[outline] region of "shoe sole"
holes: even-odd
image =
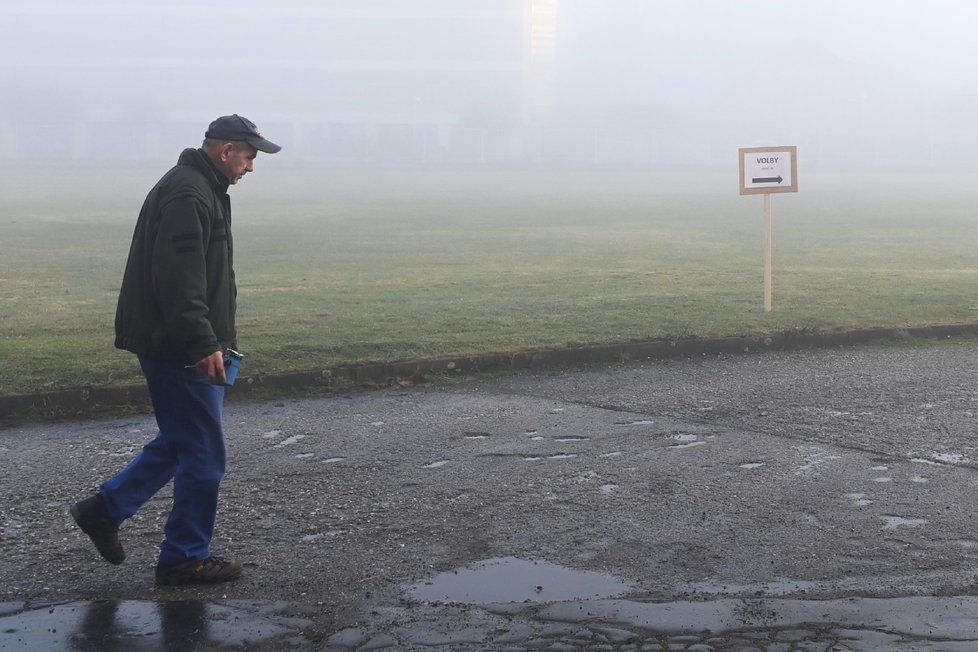
[[[70,506],[69,511],[76,524],[95,546],[96,550],[104,560],[114,565],[119,565],[123,563],[125,559],[125,554],[123,550],[121,557],[117,559],[106,555],[98,546],[92,538],[90,534],[86,532],[81,522],[81,515],[77,505],[78,504]]]
[[[161,585],[173,586],[188,585],[211,585],[234,581],[240,578],[243,569],[239,563],[226,566],[222,572],[212,575],[204,573],[186,572],[191,567],[185,566],[179,569],[171,569],[161,570],[158,566],[155,576],[156,584]]]

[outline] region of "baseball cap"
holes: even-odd
[[[205,134],[205,138],[221,139],[247,142],[258,150],[267,153],[275,153],[281,150],[280,146],[269,141],[263,137],[253,122],[236,114],[228,116],[222,116],[211,122]]]

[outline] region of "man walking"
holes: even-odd
[[[188,148],[148,194],[138,216],[117,307],[115,346],[137,354],[149,391],[160,432],[121,472],[104,482],[97,493],[71,506],[70,513],[107,562],[121,564],[126,556],[118,537],[119,525],[134,514],[172,478],[173,482],[173,507],[166,524],[155,576],[158,583],[171,585],[217,583],[239,578],[241,563],[216,557],[210,551],[217,507],[219,486],[225,471],[226,455],[222,421],[225,377],[225,351],[236,349],[236,295],[228,188],[252,170],[258,152],[274,153],[282,149],[264,138],[252,122],[236,114],[219,118],[209,125],[201,149]]]

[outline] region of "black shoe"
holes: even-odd
[[[241,564],[234,560],[223,560],[214,556],[201,560],[193,559],[173,564],[165,564],[159,563],[156,568],[155,575],[157,584],[171,585],[213,584],[236,580],[240,577],[242,570]]]
[[[84,533],[89,536],[101,556],[110,563],[117,565],[122,563],[125,558],[125,552],[118,538],[118,526],[109,520],[104,504],[99,493],[94,495],[75,504],[69,510],[72,517]]]

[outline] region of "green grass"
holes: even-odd
[[[288,170],[267,157],[233,194],[240,347],[249,355],[247,374],[304,371],[346,364],[668,338],[765,334],[787,331],[971,322],[978,308],[978,190],[967,175],[914,174],[838,175],[800,172],[800,193],[774,196],[774,312],[763,312],[763,199],[737,195],[736,170],[666,174],[653,170],[564,169]],[[0,395],[98,384],[140,382],[133,356],[112,348],[115,301],[136,213],[145,193],[164,167],[147,170],[74,170],[69,178],[46,170],[11,171],[0,184],[6,209],[0,217]]]

